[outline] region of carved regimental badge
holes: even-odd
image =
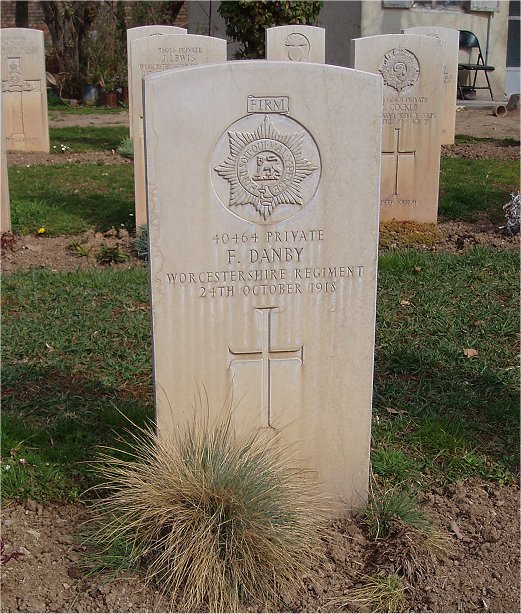
[[[284,220],[298,213],[312,198],[317,188],[320,176],[320,157],[316,144],[307,130],[288,116],[276,115],[261,117],[254,115],[237,120],[217,144],[213,167],[214,172],[213,181],[215,190],[222,204],[229,210],[243,219],[259,223],[270,223]]]
[[[414,54],[406,49],[396,48],[385,54],[382,65],[379,71],[382,75],[385,84],[400,92],[404,88],[414,85],[418,79],[420,72],[419,62]]]

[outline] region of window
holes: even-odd
[[[435,10],[454,11],[461,11],[465,9],[467,4],[466,0],[461,1],[455,0],[413,0],[413,8],[419,8]]]

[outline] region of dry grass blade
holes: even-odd
[[[437,560],[446,556],[450,547],[450,537],[448,533],[441,531],[434,527],[421,531],[411,527],[402,522],[395,522],[392,533],[385,540],[379,543],[372,563],[380,569],[385,569],[391,566],[393,571],[401,575],[411,584],[416,583],[428,573],[433,571]]]
[[[302,576],[322,557],[320,503],[307,473],[297,468],[296,460],[260,433],[241,438],[234,431],[229,416],[213,428],[204,421],[196,422],[174,438],[157,437],[153,431],[144,431],[134,438],[132,454],[124,460],[111,453],[103,455],[99,467],[104,480],[102,498],[95,504],[101,520],[96,539],[104,544],[123,539],[130,545],[131,557],[144,566],[147,579],[160,587],[171,606],[184,611],[236,611],[245,603],[270,604],[276,607],[281,589],[288,595],[299,591]]]
[[[403,605],[405,588],[402,578],[395,574],[391,574],[387,576],[368,576],[363,579],[363,585],[353,590],[349,595],[350,600],[359,604],[371,607],[373,612],[398,612]]]

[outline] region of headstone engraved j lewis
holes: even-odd
[[[132,113],[130,117],[130,122],[133,127],[135,197],[136,229],[146,223],[146,199],[144,157],[143,127],[142,80],[146,74],[201,64],[226,62],[227,44],[225,40],[207,36],[186,34],[166,35],[134,39],[130,44],[132,61],[133,86],[129,93],[132,104]],[[191,136],[197,139],[197,131]]]
[[[1,72],[3,127],[5,134],[6,147],[8,151],[38,151],[49,152],[49,140],[44,43],[43,31],[25,28],[4,28],[0,31],[1,49]]]
[[[288,25],[286,26],[278,26],[266,29],[266,59],[272,61],[287,61],[300,62],[325,63],[325,29],[313,26],[297,25]]]
[[[442,144],[454,144],[457,90],[458,66],[459,42],[459,31],[455,29],[435,26],[424,26],[422,27],[411,27],[403,30],[404,34],[424,35],[442,39],[446,44],[444,48],[445,52],[443,84],[442,140]]]
[[[183,426],[199,390],[206,390],[213,416],[222,410],[231,394],[237,405],[233,416],[238,429],[266,429],[297,448],[333,500],[334,514],[363,504],[367,496],[374,340],[381,120],[381,78],[349,69],[308,63],[251,61],[199,67],[145,77],[145,118],[156,399],[158,428],[163,434]]]
[[[128,75],[128,84],[129,92],[133,91],[132,55],[131,42],[139,38],[145,38],[151,36],[159,36],[169,34],[186,34],[188,30],[176,26],[160,25],[148,25],[127,29],[127,53]],[[129,95],[129,117],[132,117],[132,99]],[[132,122],[129,122],[129,129],[130,137],[133,138],[133,127]],[[138,86],[141,90],[141,77],[139,77],[139,82]]]
[[[443,92],[444,42],[436,38],[415,35],[389,34],[353,40],[355,68],[380,75],[384,85],[383,113],[381,207],[380,220],[384,222],[392,220],[437,223],[441,135],[441,119]]]

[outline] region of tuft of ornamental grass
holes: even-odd
[[[358,604],[371,607],[371,611],[376,612],[398,612],[403,605],[405,588],[403,580],[401,577],[395,574],[383,575],[368,576],[364,578],[362,586],[356,588],[349,593],[349,599]]]
[[[126,158],[130,159],[134,159],[134,151],[133,140],[129,137],[124,137],[121,141],[116,150],[119,155]]]
[[[237,611],[244,603],[253,603],[264,609],[270,605],[277,607],[282,589],[288,595],[296,594],[303,587],[302,578],[323,556],[321,503],[308,472],[297,467],[295,458],[263,431],[242,435],[236,434],[229,415],[213,426],[207,419],[195,420],[170,437],[157,435],[151,428],[134,434],[131,453],[111,449],[101,455],[99,469],[104,482],[101,487],[101,497],[94,505],[98,514],[97,541],[103,545],[123,541],[129,544],[127,567],[142,566],[147,583],[153,582],[169,602],[172,611]]]
[[[365,521],[371,536],[378,542],[373,558],[373,564],[380,570],[391,568],[393,572],[402,576],[410,583],[415,583],[433,570],[437,560],[446,556],[450,547],[450,537],[448,533],[437,528],[430,517],[421,509],[417,496],[413,493],[399,486],[394,486],[386,490],[373,491],[367,506]]]
[[[148,227],[145,223],[139,227],[136,238],[134,241],[134,250],[138,258],[147,262],[149,258],[148,231]]]
[[[396,522],[392,534],[385,540],[379,543],[373,558],[373,564],[380,570],[392,568],[393,572],[398,574],[413,585],[417,583],[429,573],[433,573],[438,560],[446,558],[450,548],[450,536],[447,531],[442,531],[433,526],[428,529],[420,530],[411,527],[402,522]]]
[[[397,525],[403,524],[420,532],[429,532],[433,526],[431,521],[424,511],[420,509],[417,495],[399,486],[393,486],[386,490],[372,491],[365,512],[365,521],[372,539],[384,539],[395,531]]]

